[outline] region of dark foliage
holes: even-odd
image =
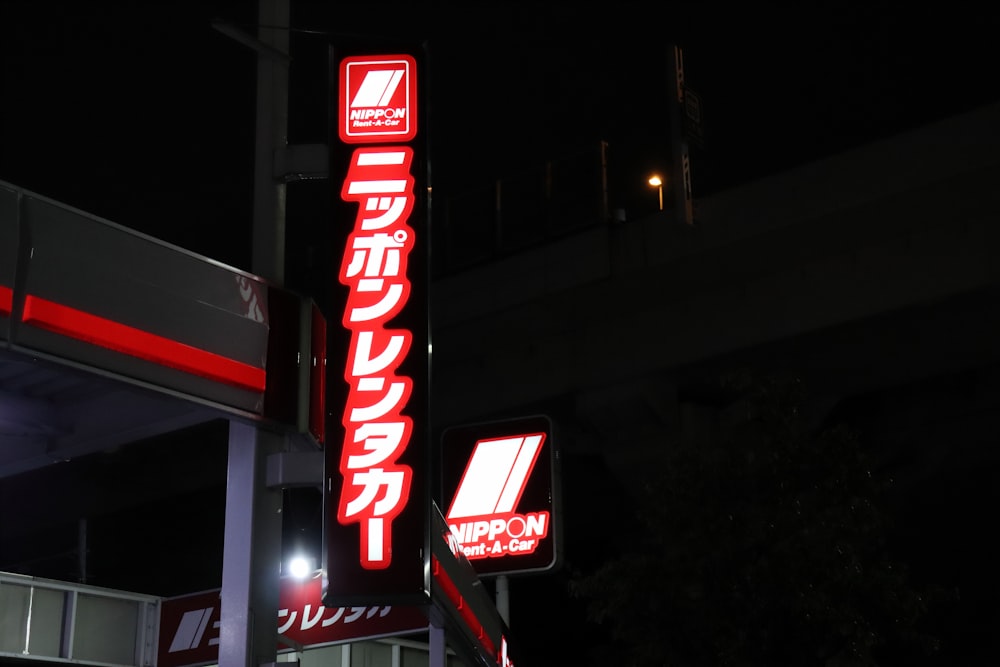
[[[586,601],[591,619],[609,628],[621,648],[621,664],[669,666],[852,666],[920,664],[934,654],[938,642],[920,632],[920,621],[928,613],[931,597],[910,585],[904,564],[893,562],[887,551],[885,516],[879,509],[885,487],[870,471],[864,451],[855,435],[842,425],[811,432],[802,413],[802,391],[798,382],[759,380],[730,383],[738,398],[718,414],[720,427],[710,442],[668,443],[661,464],[649,467],[640,495],[642,540],[632,550],[595,571],[573,578],[572,594]]]

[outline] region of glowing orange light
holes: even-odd
[[[663,182],[659,176],[654,174],[648,179],[648,183],[652,186],[658,188],[659,202],[659,210],[663,211],[663,190],[662,186]]]

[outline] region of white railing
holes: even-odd
[[[32,658],[47,661],[111,667],[152,667],[155,663],[160,598],[152,596],[0,572],[0,658]]]

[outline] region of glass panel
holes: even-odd
[[[403,646],[401,652],[401,667],[429,667],[429,655],[428,651],[411,647]]]
[[[29,652],[33,655],[60,657],[61,641],[63,629],[63,613],[66,596],[65,591],[40,588],[36,588],[32,604],[32,614],[31,631],[29,641]]]
[[[0,586],[0,651],[20,653],[24,648],[27,616],[28,612],[30,587],[3,583]]]
[[[139,610],[139,602],[80,594],[78,598],[78,605],[72,657],[78,660],[89,660],[130,665],[135,663],[135,657]]]
[[[314,649],[312,648],[298,654],[300,657],[300,667],[342,667],[343,663],[342,656],[344,646],[338,645]]]
[[[352,643],[351,650],[351,667],[392,667],[392,646],[387,644],[383,644],[371,642]]]

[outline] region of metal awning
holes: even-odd
[[[311,396],[322,389],[315,376],[325,354],[325,341],[311,335],[322,318],[313,304],[262,279],[0,181],[0,478],[224,417],[265,423],[289,433],[299,449],[318,449],[316,412],[323,404]]]

